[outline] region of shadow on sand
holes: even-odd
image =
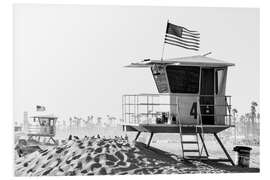
[[[212,167],[214,171],[217,170],[221,170],[228,173],[256,173],[260,172],[260,168],[243,168],[238,166],[234,166],[219,162],[214,162],[210,160],[200,160],[202,161],[196,160],[184,160],[180,157],[176,155],[159,149],[154,147],[151,147],[147,148],[146,144],[140,142],[136,142],[136,146],[141,149],[144,149],[144,152],[150,157],[152,156],[153,158],[158,159],[164,162],[167,162],[173,166],[174,165],[180,166],[179,165],[179,163],[189,168],[198,168],[197,166],[203,165],[204,166]],[[196,162],[198,163],[193,163]]]

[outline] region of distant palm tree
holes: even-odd
[[[234,118],[234,125],[236,122],[236,116],[238,112],[238,110],[234,108],[232,110],[232,114]]]
[[[251,119],[251,126],[252,124],[251,128],[252,136],[256,135],[255,134],[255,127],[256,113],[256,107],[258,106],[257,102],[253,101],[251,103],[251,117],[250,115]]]
[[[102,121],[101,123],[102,120],[102,117],[97,117],[97,124],[100,125],[101,125]]]
[[[239,126],[240,124],[240,132],[242,136],[243,134],[246,138],[246,128],[245,123],[246,119],[245,121],[245,116],[243,115],[241,115],[239,119],[240,123]]]
[[[72,129],[72,121],[73,121],[71,117],[69,119],[70,129]]]
[[[257,127],[258,137],[260,133],[260,113],[257,113]]]
[[[245,116],[245,128],[244,126],[246,133],[245,134],[245,138],[248,139],[249,139],[250,135],[250,130],[251,130],[250,126],[251,128],[250,121],[251,117],[250,119],[250,113],[246,113]]]
[[[92,114],[91,116],[87,116],[87,120],[83,120],[86,128],[89,128],[93,122],[93,120],[94,116]]]
[[[257,119],[259,123],[260,120],[260,113],[257,113]]]
[[[62,121],[63,127],[63,129],[66,130],[66,121],[64,120]]]

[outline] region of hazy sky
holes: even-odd
[[[227,84],[227,95],[232,95],[232,104],[241,114],[250,110],[250,102],[254,100],[259,102],[259,9],[221,8],[152,7],[103,6],[59,5],[14,5],[14,72],[15,120],[20,121],[23,117],[23,111],[33,112],[36,105],[45,105],[48,111],[53,113],[62,119],[71,116],[86,116],[92,114],[96,116],[104,116],[110,114],[121,118],[121,95],[132,93],[158,93],[149,69],[133,69],[123,68],[126,64],[147,58],[160,59],[167,20],[175,24],[183,26],[201,32],[201,47],[199,52],[191,51],[177,47],[166,45],[165,50],[165,58],[171,58],[204,54],[210,51],[213,53],[208,57],[229,61],[237,65],[229,68]]]

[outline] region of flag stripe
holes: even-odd
[[[199,36],[195,36],[182,33],[182,38],[184,36],[188,37],[195,38],[199,39],[200,37]]]
[[[198,33],[198,31],[188,30],[187,28],[183,27],[182,26],[183,29],[192,33]]]
[[[179,38],[175,36],[166,34],[165,37],[174,39],[185,43],[189,43],[193,45],[199,45],[201,44],[197,41],[191,41],[183,40],[183,38]]]
[[[187,44],[185,43],[183,43],[179,41],[166,38],[165,37],[165,41],[169,41],[175,43],[180,44],[184,46],[190,47],[199,48],[199,46]]]
[[[191,35],[199,36],[201,34],[199,33],[192,33],[183,29],[183,32],[186,33],[190,34]]]
[[[196,38],[200,38],[200,35],[194,35],[187,33],[183,32],[182,35],[189,36]]]
[[[181,38],[183,39],[195,41],[199,42],[201,40],[192,38],[184,37],[182,36]]]
[[[176,43],[181,43],[182,45],[186,45],[187,46],[199,48],[199,45],[192,44],[188,44],[172,38],[165,38],[165,40],[169,40]]]
[[[193,48],[189,48],[175,43],[172,43],[165,41],[165,43],[172,45],[181,47],[186,49],[198,51],[198,49]]]

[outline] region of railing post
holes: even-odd
[[[140,120],[139,113],[139,96],[138,95],[136,96],[137,100],[137,116],[136,114],[137,118],[137,122],[138,124]]]
[[[230,116],[228,117],[229,121],[229,125],[228,123],[229,127],[231,124],[231,98],[232,97],[228,96],[229,100],[228,101],[227,96],[223,96],[225,97],[225,108],[226,116]],[[228,115],[227,112],[227,108],[228,110]]]
[[[229,125],[231,125],[231,97],[229,97],[229,121],[230,121]]]
[[[150,103],[152,103],[151,108],[152,116],[151,117],[153,120],[154,114],[153,115],[154,109],[154,96],[151,97],[152,102]]]
[[[129,111],[128,115],[129,119],[129,123],[131,123],[130,120],[130,95],[128,95],[128,107]]]
[[[199,96],[197,96],[197,113],[196,111],[197,115],[197,125],[199,125]]]
[[[136,102],[135,99],[135,95],[133,95],[133,114],[134,112],[133,117],[133,122],[136,123],[136,104],[135,106]]]
[[[149,111],[148,107],[149,103],[149,98],[147,94],[147,123],[148,125],[149,123],[149,117],[148,119],[149,112],[148,111]]]
[[[124,115],[124,103],[123,98],[124,100],[124,94],[122,97],[122,118],[125,124]]]
[[[225,108],[224,106],[225,110],[225,116],[226,114],[225,118],[225,122],[226,120],[225,125],[229,122],[226,121],[228,120],[227,115],[228,110],[229,112],[227,104],[227,100],[226,96],[224,96],[225,100]]]
[[[126,115],[127,111],[126,107],[127,109],[126,104],[126,94],[124,97],[124,115],[125,123],[127,123],[127,113]]]
[[[181,114],[180,107],[180,102],[181,100],[179,95],[177,95],[176,98],[177,108],[176,113],[177,111],[177,118],[179,122],[180,125],[182,125],[181,119],[181,115],[180,112]]]

